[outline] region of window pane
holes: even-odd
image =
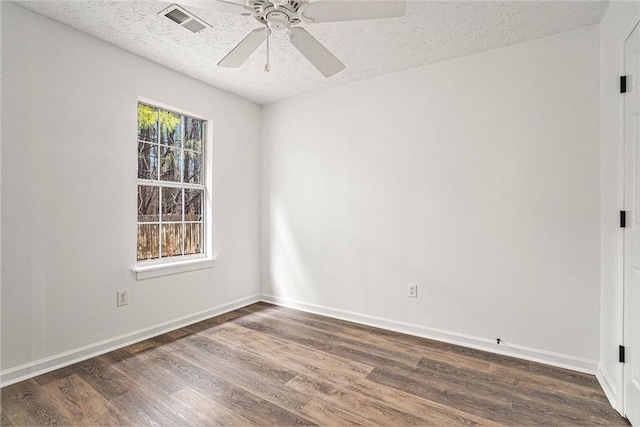
[[[202,170],[202,153],[186,150],[183,153],[184,158],[183,173],[183,182],[196,183],[201,184],[203,178],[201,168]]]
[[[204,249],[204,207],[205,199],[204,177],[205,121],[181,115],[167,110],[138,103],[138,241],[137,254],[138,260],[147,260],[203,253]]]
[[[144,141],[158,142],[158,109],[142,104],[138,104],[138,139]]]
[[[180,147],[182,142],[181,137],[181,116],[167,111],[160,110],[160,125],[161,129],[160,136],[160,143],[163,144],[175,147]]]
[[[159,222],[159,187],[151,186],[144,186],[140,185],[138,188],[138,222]]]
[[[160,146],[160,159],[161,163],[160,176],[160,180],[164,181],[181,182],[181,150],[164,146]]]
[[[202,125],[203,121],[199,120],[189,117],[185,117],[185,127],[184,148],[200,152],[202,151],[202,135],[203,129]]]
[[[162,256],[165,257],[177,256],[182,255],[182,239],[183,223],[162,224]]]
[[[162,191],[162,222],[177,221],[182,221],[182,208],[183,204],[182,195],[182,189],[176,188],[168,188],[164,187]]]
[[[137,256],[137,260],[145,260],[158,258],[159,250],[159,224],[138,224],[138,237]]]
[[[202,207],[204,194],[204,190],[190,189],[185,189],[185,221],[202,221]]]
[[[188,223],[184,225],[186,234],[185,239],[185,255],[202,253],[202,232],[203,228],[201,223]]]
[[[140,142],[138,144],[138,179],[157,179],[158,163],[158,146]]]

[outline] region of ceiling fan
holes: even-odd
[[[252,16],[264,26],[252,31],[219,62],[218,66],[235,68],[240,67],[263,42],[267,41],[267,65],[264,69],[269,70],[268,55],[268,40],[271,33],[285,34],[292,45],[316,67],[325,77],[329,77],[343,70],[346,66],[304,28],[296,25],[303,23],[320,23],[400,17],[405,14],[406,0],[331,0],[319,1],[299,0],[245,0],[244,4],[235,3],[225,0],[177,0],[183,5],[203,8],[246,16]]]

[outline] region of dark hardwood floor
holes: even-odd
[[[412,425],[629,425],[610,406],[594,376],[346,322],[270,305],[259,303],[107,354],[6,387],[1,390],[2,426],[45,425],[145,425],[176,426],[249,425],[385,425],[389,426]]]

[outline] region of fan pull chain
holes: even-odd
[[[265,31],[267,32],[266,45],[266,60],[265,69],[264,67],[265,72],[269,72],[270,70],[270,63],[269,52],[270,48],[269,41],[271,32],[269,28]]]

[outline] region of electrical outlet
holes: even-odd
[[[409,284],[408,287],[408,297],[413,298],[417,298],[417,294],[418,286],[417,284]]]
[[[121,291],[117,291],[117,306],[123,306],[128,305],[129,301],[128,290],[123,290]]]

